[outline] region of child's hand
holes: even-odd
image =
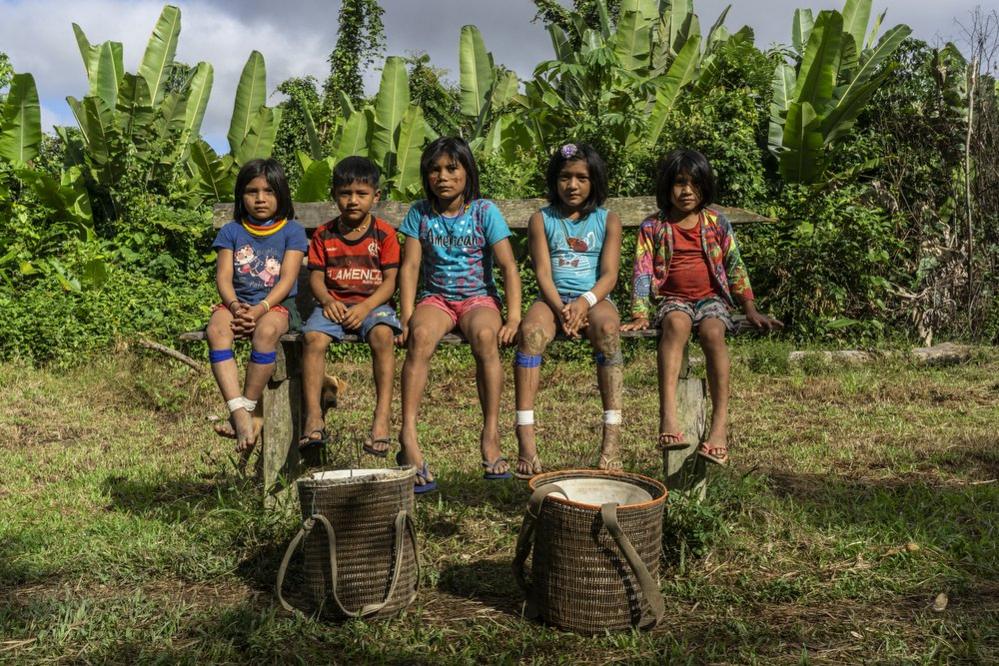
[[[578,298],[562,307],[563,327],[566,333],[570,337],[578,337],[580,328],[585,326],[589,309],[589,305],[583,298]]]
[[[758,329],[769,331],[783,328],[783,323],[776,319],[760,313],[754,310],[754,311],[746,313],[746,318],[748,322]]]
[[[395,337],[394,341],[397,346],[405,346],[408,338],[408,332],[409,334],[408,325],[409,317],[405,315],[400,315],[401,333]]]
[[[346,309],[339,322],[346,328],[359,329],[366,318],[370,313],[372,308],[363,302],[352,305]]]
[[[330,301],[323,305],[323,313],[326,318],[337,323],[341,323],[347,311],[345,304],[335,299],[331,299]]]
[[[521,320],[518,318],[508,318],[501,327],[498,332],[498,338],[500,345],[508,345],[513,343],[518,332]]]
[[[645,317],[634,317],[632,320],[621,325],[620,330],[624,331],[643,330],[649,328],[649,320]]]

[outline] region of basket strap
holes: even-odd
[[[405,509],[399,511],[394,522],[394,543],[395,557],[393,577],[383,602],[363,606],[357,611],[351,611],[345,608],[339,599],[337,592],[338,575],[335,530],[326,517],[321,514],[314,514],[307,520],[288,546],[278,571],[277,590],[279,601],[286,610],[302,613],[289,604],[283,597],[282,591],[285,574],[292,555],[298,544],[313,528],[317,520],[322,524],[327,534],[332,591],[331,596],[339,611],[346,616],[352,618],[363,617],[379,612],[387,605],[395,592],[400,574],[404,551],[403,542],[407,526],[416,550],[415,529]],[[417,589],[419,586],[419,569],[418,552],[415,552],[417,571]]]
[[[556,484],[546,484],[536,489],[532,494],[529,500],[518,538],[513,566],[513,572],[517,583],[528,599],[525,616],[532,617],[537,616],[537,611],[531,599],[530,588],[525,575],[524,564],[533,547],[537,522],[540,516],[541,505],[546,496],[554,492],[567,496],[564,490]]]
[[[638,580],[644,597],[653,611],[654,617],[653,627],[661,621],[665,612],[664,601],[660,589],[653,579],[647,567],[619,525],[617,514],[618,504],[612,502],[601,505],[601,517],[606,528],[625,557],[632,571]]]

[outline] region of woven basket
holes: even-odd
[[[529,485],[532,491],[518,540],[513,568],[515,576],[527,599],[526,614],[563,629],[588,634],[639,627],[650,628],[661,622],[664,611],[663,599],[658,585],[663,513],[667,492],[663,483],[637,474],[591,470],[568,470],[542,474],[532,478]],[[530,573],[525,571],[525,563],[534,547]]]
[[[282,589],[287,566],[298,544],[304,539],[305,580],[316,613],[338,620],[356,617],[381,617],[390,615],[406,607],[415,599],[419,583],[418,550],[413,520],[415,468],[407,466],[398,468],[343,470],[320,472],[299,480],[297,484],[304,525],[289,545],[278,572],[277,593],[282,605],[289,610],[296,610],[284,600]]]

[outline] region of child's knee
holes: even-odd
[[[543,353],[546,348],[549,341],[543,326],[535,323],[530,323],[521,325],[519,332],[520,337],[519,341],[518,350],[526,354],[536,355]]]
[[[304,344],[306,351],[319,352],[324,352],[325,350],[331,342],[331,338],[325,334],[317,331],[309,331],[304,334]]]
[[[606,349],[616,347],[619,343],[620,328],[618,320],[610,319],[596,325],[592,334],[592,344],[598,349]]]
[[[395,333],[389,326],[383,325],[376,325],[370,331],[367,336],[367,341],[372,350],[379,351],[392,350]]]
[[[280,337],[287,328],[286,326],[281,326],[273,321],[262,321],[257,323],[252,339],[255,347],[259,346],[264,347],[271,348],[275,347]]]
[[[469,342],[471,343],[473,353],[478,357],[489,355],[493,353],[498,353],[498,332],[491,327],[486,326],[482,326],[471,333]]]
[[[705,319],[698,328],[698,339],[704,349],[726,349],[726,344],[725,339],[726,329],[725,325],[721,320],[715,319]]]
[[[433,353],[438,342],[427,328],[423,327],[418,327],[410,329],[409,338],[408,353],[420,358],[429,358]]]

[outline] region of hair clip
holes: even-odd
[[[560,152],[563,158],[567,159],[572,157],[578,153],[578,147],[574,144],[570,143],[562,146]]]

